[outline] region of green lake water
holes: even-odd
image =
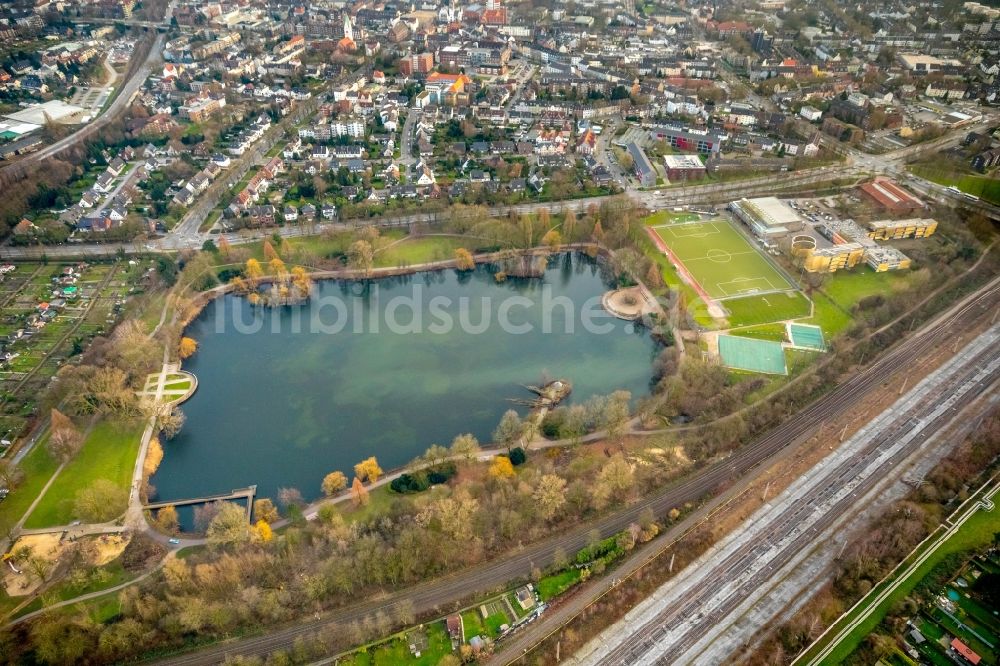
[[[543,279],[512,279],[498,285],[487,268],[461,274],[449,269],[369,282],[322,281],[308,305],[254,310],[242,297],[226,296],[211,303],[186,332],[199,341],[199,352],[183,364],[199,378],[198,392],[181,407],[188,420],[180,433],[164,445],[165,457],[152,482],[160,499],[178,499],[224,492],[256,483],[259,496],[276,497],[278,487],[297,487],[306,499],[318,498],[322,476],[337,469],[351,476],[355,462],[375,454],[384,470],[403,465],[436,443],[448,446],[455,435],[469,431],[486,443],[503,412],[513,407],[523,414],[528,408],[514,406],[508,399],[532,397],[522,386],[567,377],[574,387],[569,403],[624,388],[637,397],[648,394],[652,362],[659,348],[644,328],[606,316],[598,303],[609,284],[596,263],[581,254],[552,256]]]

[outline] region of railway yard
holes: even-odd
[[[997,396],[987,393],[1000,375],[1000,328],[993,327],[902,397],[892,407],[861,430],[811,472],[804,476],[691,567],[690,575],[681,574],[595,642],[594,649],[577,656],[580,664],[699,663],[717,663],[729,656],[729,651],[754,635],[735,626],[750,608],[770,592],[780,570],[804,557],[827,529],[848,520],[872,490],[889,478],[908,456],[933,440],[940,430],[962,415],[965,407],[985,393],[993,404]]]

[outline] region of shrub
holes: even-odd
[[[513,466],[518,466],[526,462],[527,457],[525,451],[520,447],[514,447],[510,452],[509,458]]]
[[[144,533],[134,533],[122,553],[121,558],[122,566],[129,572],[141,571],[150,563],[160,560],[166,553],[165,547]]]
[[[565,410],[561,409],[556,409],[548,412],[544,418],[541,425],[541,434],[548,439],[559,439],[561,429],[565,421]]]
[[[599,560],[604,560],[606,563],[612,561],[622,554],[616,535],[587,546],[578,552],[575,559],[577,564],[585,564]]]
[[[436,466],[415,472],[413,474],[405,473],[394,479],[390,484],[390,489],[395,492],[403,494],[421,492],[426,490],[432,486],[445,483],[454,476],[457,470],[456,465],[452,462],[447,462]]]
[[[242,277],[244,272],[242,268],[233,268],[231,267],[220,270],[218,274],[218,280],[224,283],[228,283],[235,277]]]
[[[881,306],[885,303],[885,298],[880,294],[870,295],[859,300],[856,306],[856,311],[863,311],[872,310]]]

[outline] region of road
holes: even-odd
[[[400,156],[398,163],[407,167],[414,164],[417,160],[413,155],[413,143],[416,124],[421,115],[421,110],[412,108],[408,110],[400,136]]]
[[[676,206],[728,202],[734,198],[800,190],[836,179],[850,177],[850,169],[830,167],[797,172],[776,183],[773,177],[760,178],[664,190],[629,191],[625,194],[652,211]],[[217,180],[199,200],[175,229],[164,238],[145,242],[145,251],[171,251],[200,248],[206,239],[218,240],[220,235],[197,231],[203,220],[229,190],[229,183],[236,183],[253,165],[248,159],[238,171],[231,171]],[[135,243],[73,244],[48,246],[7,246],[0,248],[0,258],[14,260],[69,257],[95,257],[113,255],[120,251],[133,255],[139,251]],[[571,209],[581,214],[590,206],[615,199],[617,194],[552,202],[540,202],[488,208],[489,215],[503,217],[511,213],[532,214],[544,209],[556,212]],[[249,233],[234,232],[222,234],[233,246],[277,233],[284,237],[311,235],[303,226],[286,226]],[[354,222],[358,224],[375,224],[379,226],[403,226],[416,223],[427,223],[447,218],[447,213],[417,213]],[[267,152],[263,147],[266,137],[259,140],[261,155]],[[253,157],[259,161],[259,154]]]
[[[513,108],[520,100],[522,96],[524,87],[535,75],[537,71],[537,66],[526,61],[518,63],[516,71],[516,84],[515,89],[506,103],[505,108],[509,110]]]
[[[124,82],[116,98],[101,114],[72,134],[36,152],[32,153],[4,168],[14,168],[39,163],[58,154],[68,147],[77,144],[110,122],[126,109],[133,95],[137,92],[160,61],[165,38],[165,34],[158,34],[155,38],[140,66]],[[141,51],[136,55],[141,58]]]
[[[869,501],[868,492],[895,473],[897,465],[962,414],[958,411],[995,385],[1000,377],[1000,326],[994,326],[906,394],[877,418],[714,547],[703,560],[692,564],[589,644],[570,662],[577,664],[714,664],[728,660],[737,624],[749,607],[771,591],[781,569],[812,550],[816,537],[834,525],[845,522]],[[759,628],[742,626],[741,631]]]
[[[323,98],[323,94],[314,94],[310,99],[295,105],[290,113],[272,126],[248,151],[232,162],[226,173],[215,180],[197,200],[171,232],[164,238],[148,243],[157,250],[177,250],[187,248],[200,248],[204,241],[214,236],[199,231],[204,221],[229,194],[231,188],[238,183],[248,171],[264,163],[266,155],[276,144],[285,140],[287,132],[316,112]],[[372,65],[365,65],[358,69],[330,81],[328,86],[332,88],[348,80],[353,80],[370,71]],[[240,242],[234,237],[230,237],[231,242]]]
[[[740,180],[643,190],[627,188],[624,194],[640,205],[652,211],[675,207],[710,204],[724,204],[738,198],[804,191],[836,180],[859,182],[879,173],[894,176],[916,190],[952,204],[960,204],[995,219],[1000,219],[1000,207],[980,201],[974,201],[910,174],[904,168],[906,160],[922,152],[958,144],[966,132],[985,127],[993,121],[987,120],[931,142],[880,155],[869,155],[841,146],[837,148],[848,160],[847,164],[821,167]],[[320,98],[316,96],[304,103],[274,127],[202,195],[177,226],[165,237],[145,243],[145,251],[174,251],[200,248],[207,239],[217,240],[219,236],[199,231],[205,219],[249,169],[262,162],[264,156],[283,136],[283,130],[299,122],[317,106]],[[107,256],[122,252],[134,254],[140,249],[133,243],[88,243],[47,246],[0,247],[0,257],[7,260]],[[488,209],[490,216],[503,217],[512,212],[522,214],[537,213],[540,209],[585,211],[591,204],[598,205],[614,197],[606,195],[555,202],[526,203],[513,206],[496,206]],[[374,224],[380,226],[398,226],[436,221],[441,213],[416,213],[397,216],[353,221],[358,224]],[[235,233],[223,234],[231,244],[240,244],[273,233],[288,237],[308,235],[303,226],[286,226],[253,234]],[[401,143],[405,150],[407,128],[415,115],[410,111],[404,124]],[[612,171],[622,177],[620,169],[612,165]],[[606,141],[611,132],[610,128],[601,137]],[[356,77],[366,68],[350,74]]]
[[[138,173],[138,166],[143,162],[138,160],[127,164],[128,171],[120,176],[116,185],[113,190],[104,197],[100,204],[96,205],[89,214],[97,214],[112,206],[115,199],[122,190],[128,185],[134,182]]]
[[[573,530],[553,535],[550,539],[495,558],[484,564],[407,588],[392,588],[321,616],[278,629],[265,635],[215,645],[202,651],[165,658],[162,663],[180,665],[220,663],[228,655],[242,654],[264,656],[276,650],[290,649],[297,638],[347,622],[363,619],[379,610],[391,612],[394,606],[405,600],[411,602],[417,614],[440,609],[527,577],[534,566],[544,567],[550,564],[556,551],[575,552],[587,544],[592,529],[605,537],[623,530],[647,511],[663,516],[673,507],[696,501],[739,478],[790,446],[808,438],[824,423],[850,415],[898,371],[911,367],[929,351],[950,343],[955,331],[966,330],[982,317],[991,315],[1000,305],[1000,282],[999,278],[907,338],[905,343],[894,347],[865,369],[755,441],[743,447],[728,458],[702,468],[683,480],[649,495],[633,505]]]

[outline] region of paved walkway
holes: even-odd
[[[170,552],[153,568],[137,577],[112,587],[92,592],[46,606],[38,610],[30,612],[7,623],[6,627],[13,626],[31,619],[49,611],[63,607],[73,605],[116,592],[138,583],[148,578],[163,568],[170,559],[177,556],[175,552]]]
[[[198,382],[197,377],[191,373],[179,369],[179,363],[164,364],[159,372],[148,375],[143,390],[136,393],[142,398],[146,398],[155,404],[168,405],[175,405],[185,401],[194,393],[197,388]],[[166,388],[187,381],[187,385],[180,388]]]

